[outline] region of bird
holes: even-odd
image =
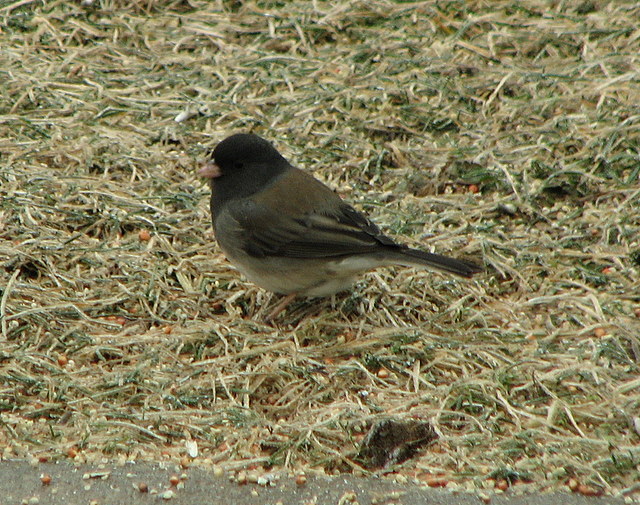
[[[307,172],[291,165],[270,142],[253,133],[236,133],[219,142],[206,162],[199,171],[199,175],[210,180],[211,192],[210,207],[215,238],[226,258],[249,280],[266,290],[287,296],[265,319],[270,321],[297,296],[324,297],[349,289],[360,273],[384,266],[397,265],[437,270],[467,278],[483,269],[473,262],[411,248],[388,237],[368,218],[345,201],[333,190]]]

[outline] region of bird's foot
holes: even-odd
[[[298,293],[292,293],[285,296],[269,313],[264,319],[264,322],[270,323],[274,318],[278,315],[294,300]]]

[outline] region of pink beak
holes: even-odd
[[[203,177],[213,179],[218,177],[222,175],[219,166],[215,164],[212,160],[206,163],[198,170],[198,174]]]

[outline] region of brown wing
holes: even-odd
[[[326,258],[361,253],[370,253],[389,248],[403,248],[380,232],[377,226],[345,202],[329,188],[308,174],[298,169],[291,169],[257,195],[228,203],[225,210],[243,232],[245,252],[253,256],[262,257],[274,255],[295,258]]]

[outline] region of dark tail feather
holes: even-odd
[[[397,251],[397,257],[398,263],[413,266],[422,266],[447,272],[464,277],[469,278],[474,274],[483,271],[483,268],[475,263],[469,261],[456,259],[442,255],[425,252],[416,249],[404,248]]]

